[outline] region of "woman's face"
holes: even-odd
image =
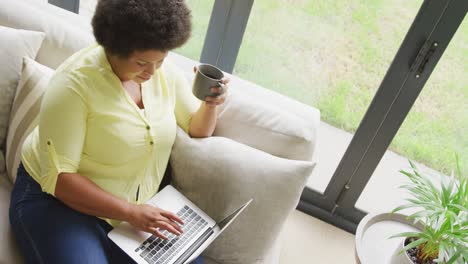
[[[113,70],[118,77],[122,81],[128,81],[132,80],[138,83],[142,83],[150,79],[154,73],[162,64],[168,53],[167,51],[149,50],[144,51],[136,51],[131,54],[128,58],[123,58],[115,56],[108,56],[108,58]]]

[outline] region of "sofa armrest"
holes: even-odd
[[[225,103],[219,107],[219,113],[214,136],[226,137],[276,156],[289,159],[302,160],[311,160],[316,146],[318,128],[320,124],[320,112],[314,108],[235,76],[224,73],[231,79],[229,95]],[[183,70],[187,79],[191,82],[194,76],[192,69],[198,62],[171,52],[168,58]]]

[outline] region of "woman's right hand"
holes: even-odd
[[[162,239],[167,240],[168,238],[158,231],[158,228],[166,230],[178,236],[183,232],[179,224],[182,225],[184,224],[182,220],[176,215],[168,211],[163,210],[159,208],[146,204],[137,205],[131,204],[130,209],[128,215],[128,222],[132,225],[138,229],[146,232],[151,233],[158,237]]]

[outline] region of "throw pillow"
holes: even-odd
[[[16,178],[16,174],[21,158],[21,148],[25,139],[36,126],[38,122],[38,118],[42,95],[45,91],[50,78],[54,71],[48,67],[44,66],[29,58],[25,57],[24,59],[22,73],[14,100],[10,117],[6,148],[6,164],[8,175],[13,183]]]
[[[2,62],[0,65],[0,121],[0,151],[4,154],[5,149],[4,145],[7,131],[7,126],[13,99],[21,73],[22,63],[22,58],[26,56],[31,58],[35,58],[38,51],[44,38],[44,33],[24,30],[18,30],[6,27],[0,26],[0,61]],[[0,168],[5,166],[4,164],[0,164]]]
[[[179,127],[170,160],[173,171],[173,185],[215,220],[218,221],[233,211],[250,198],[255,199],[249,206],[204,253],[208,258],[220,263],[240,263],[245,264],[258,263],[273,264],[279,260],[268,259],[270,250],[274,245],[287,218],[296,207],[307,179],[314,167],[313,162],[283,159],[223,137],[212,137],[200,139],[192,139]]]
[[[44,32],[46,36],[35,60],[42,64],[55,69],[65,60],[75,52],[92,44],[95,40],[91,28],[90,20],[61,8],[48,4],[41,3],[36,0],[23,0],[19,1],[5,0],[0,0],[0,25],[11,27]]]
[[[226,137],[279,157],[297,160],[311,160],[313,156],[316,128],[312,121],[307,121],[293,114],[276,107],[259,101],[244,92],[235,89],[235,86],[230,92],[228,98],[219,114],[214,135]]]

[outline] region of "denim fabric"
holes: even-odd
[[[136,263],[108,238],[107,233],[113,228],[108,223],[96,217],[80,213],[67,206],[54,197],[42,191],[40,185],[27,173],[22,164],[20,164],[12,193],[10,207],[10,223],[19,248],[24,258],[27,263],[61,264],[65,263],[69,264]],[[203,260],[200,256],[192,263],[202,264]]]

